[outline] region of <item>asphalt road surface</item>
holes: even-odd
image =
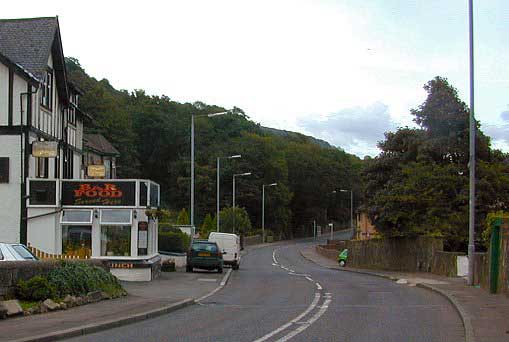
[[[225,288],[196,305],[163,316],[129,325],[72,339],[76,341],[241,341],[381,341],[464,341],[463,326],[457,313],[447,300],[428,290],[399,284],[380,278],[323,268],[303,258],[298,251],[309,241],[251,249],[242,259],[240,270],[234,272]]]

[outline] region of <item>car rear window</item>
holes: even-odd
[[[24,246],[20,245],[13,245],[12,247],[23,259],[30,260],[34,260],[35,258]]]
[[[199,243],[193,243],[192,248],[193,251],[202,251],[213,252],[217,252],[217,247],[215,244]]]

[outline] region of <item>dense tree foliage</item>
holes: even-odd
[[[241,153],[242,159],[221,159],[221,209],[232,205],[232,177],[233,173],[252,172],[252,176],[237,178],[236,206],[245,208],[253,229],[261,227],[261,207],[262,185],[277,182],[278,186],[266,189],[266,228],[274,231],[278,237],[287,238],[312,234],[312,220],[323,225],[330,219],[346,225],[349,219],[349,197],[340,192],[333,196],[332,191],[341,188],[354,189],[356,204],[359,197],[359,184],[361,160],[339,149],[318,145],[316,141],[300,134],[282,134],[266,129],[251,121],[241,109],[235,107],[232,114],[209,118],[205,117],[196,118],[195,149],[196,153],[195,178],[195,220],[198,226],[202,224],[207,214],[215,216],[216,200],[216,158]],[[191,114],[204,114],[224,111],[224,108],[202,103],[179,103],[166,96],[149,96],[142,89],[130,92],[113,88],[107,80],[97,80],[87,75],[76,59],[68,58],[67,62],[69,77],[86,94],[81,98],[80,107],[95,119],[86,126],[86,131],[102,133],[122,153],[118,165],[118,175],[123,178],[150,178],[161,185],[163,207],[177,213],[183,208],[189,209],[190,159],[190,128]]]
[[[400,128],[395,132],[387,132],[384,141],[379,143],[380,155],[367,161],[363,174],[365,189],[365,207],[379,231],[387,236],[418,235],[443,236],[446,241],[446,247],[452,250],[465,250],[468,235],[469,173],[468,165],[469,157],[469,109],[459,98],[456,90],[445,79],[437,77],[424,86],[428,94],[426,101],[418,108],[411,111],[419,128]],[[483,221],[489,211],[506,210],[509,205],[509,169],[506,155],[497,150],[491,149],[489,138],[485,136],[477,125],[476,151],[477,171],[477,216],[476,229],[479,240]]]

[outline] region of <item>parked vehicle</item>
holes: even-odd
[[[348,256],[348,249],[343,249],[338,255],[338,260],[339,266],[344,267],[346,264]]]
[[[231,265],[234,270],[238,270],[240,266],[241,253],[240,240],[239,236],[235,234],[214,232],[211,232],[209,235],[208,241],[216,242],[223,254],[224,265]]]
[[[217,243],[204,240],[194,240],[191,245],[187,253],[187,257],[186,272],[192,272],[194,268],[198,268],[202,269],[211,270],[217,269],[218,273],[223,273],[223,254],[220,249]]]
[[[28,249],[25,245],[21,244],[13,243],[15,244],[7,243],[0,243],[0,261],[13,261],[34,260],[38,260]]]

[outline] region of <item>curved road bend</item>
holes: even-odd
[[[254,341],[424,341],[464,341],[463,325],[455,310],[447,300],[436,294],[424,289],[402,285],[377,277],[325,269],[303,258],[299,251],[307,242],[295,242],[250,250],[244,258],[239,271],[234,272],[225,288],[200,303],[163,316],[129,325],[72,339],[72,341]]]

